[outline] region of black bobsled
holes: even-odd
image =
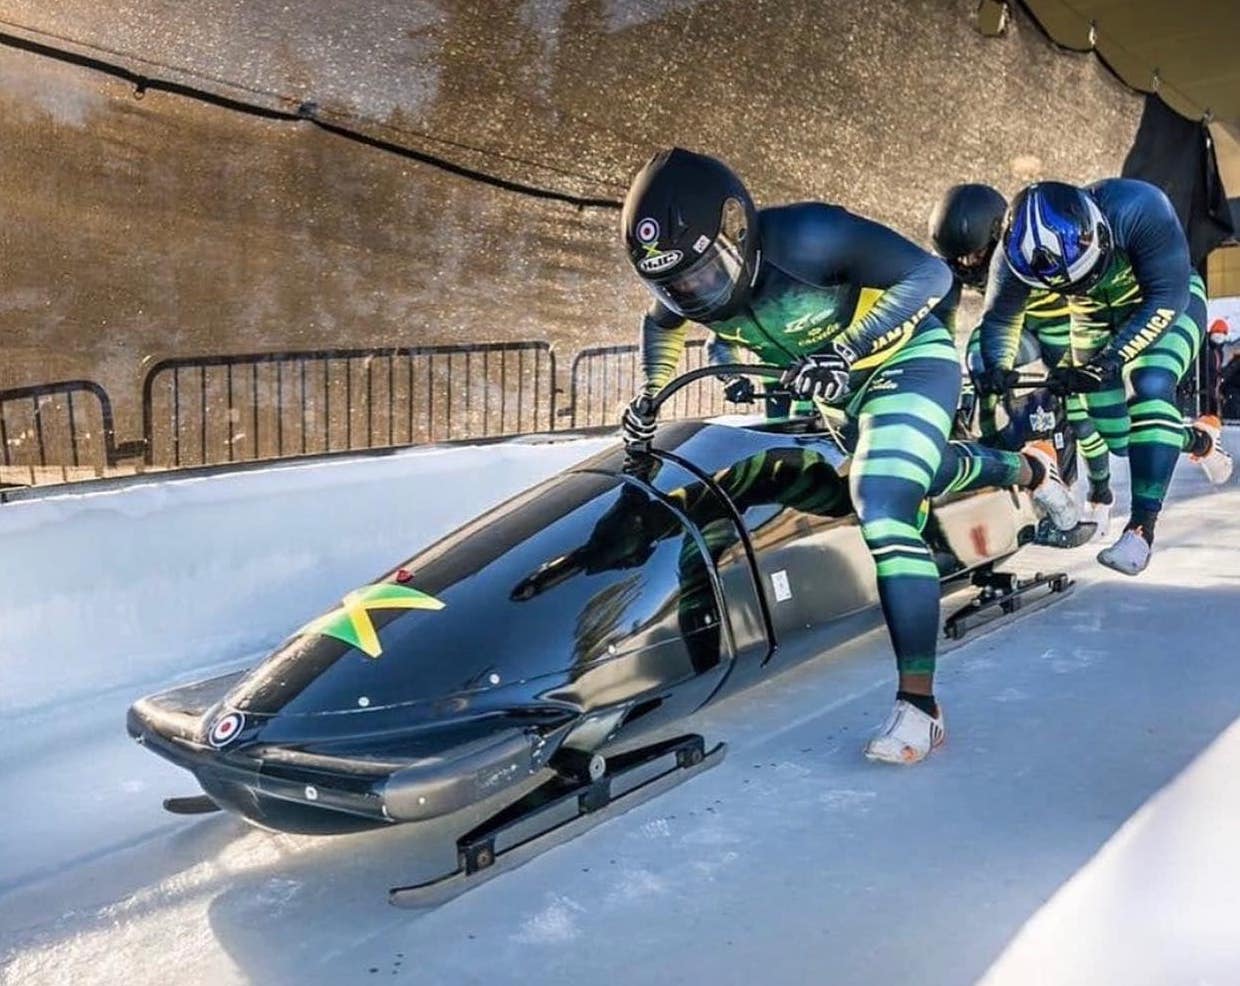
[[[675,729],[687,714],[852,637],[880,621],[874,569],[849,504],[846,458],[829,432],[803,431],[804,421],[741,427],[689,420],[662,426],[649,450],[611,448],[495,508],[348,596],[332,611],[302,627],[255,668],[143,698],[129,709],[128,732],[153,751],[194,773],[206,796],[170,801],[168,808],[185,814],[222,806],[264,827],[294,832],[333,833],[432,819],[484,802],[494,807],[459,842],[462,874],[489,868],[508,848],[530,842],[530,832],[513,834],[529,814],[556,805],[570,822],[633,792],[651,792],[710,764],[722,753]],[[996,489],[934,502],[924,528],[944,583],[976,581],[1034,537],[1036,518],[1025,494]],[[725,366],[683,376],[660,397],[706,372],[728,372]],[[743,372],[772,375],[772,368],[748,367]]]

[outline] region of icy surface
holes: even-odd
[[[124,711],[131,698],[204,667],[241,664],[293,625],[467,516],[586,453],[561,446],[425,453],[151,487],[0,509],[0,791],[0,981],[18,983],[422,983],[748,983],[1222,984],[1240,982],[1240,839],[1240,676],[1234,673],[1240,622],[1240,485],[1213,491],[1187,462],[1178,473],[1150,570],[1129,580],[1094,565],[1092,552],[1026,551],[1017,568],[1068,567],[1080,581],[1070,599],[944,654],[940,690],[949,716],[949,744],[926,765],[909,770],[871,766],[859,757],[860,740],[888,709],[892,669],[885,639],[877,633],[710,710],[697,725],[731,747],[722,766],[429,913],[391,909],[383,891],[438,864],[406,830],[324,839],[266,834],[225,817],[175,818],[160,811],[162,796],[195,793],[191,777],[134,746],[124,734]]]

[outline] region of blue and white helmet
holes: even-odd
[[[1084,293],[1097,283],[1109,264],[1112,247],[1112,235],[1109,223],[1088,191],[1062,182],[1038,182],[1025,187],[1011,202],[1003,232],[1004,256],[1011,270],[1022,281],[1032,286],[1062,293]]]

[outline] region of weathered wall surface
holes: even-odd
[[[989,180],[1008,192],[1040,175],[1082,180],[1116,172],[1136,127],[1141,102],[1118,88],[1092,58],[1057,54],[1020,18],[1002,39],[984,39],[972,27],[973,0],[715,0],[531,0],[507,3],[448,1],[349,3],[206,0],[190,7],[167,0],[101,5],[85,1],[0,0],[0,18],[161,63],[129,65],[221,90],[220,79],[288,97],[373,121],[375,132],[499,174],[589,195],[621,196],[628,177],[655,147],[671,142],[722,154],[748,179],[761,203],[816,197],[840,202],[924,240],[924,216],[944,186],[967,179]],[[561,350],[630,339],[644,294],[626,271],[615,241],[616,213],[533,200],[340,140],[304,124],[269,122],[155,92],[138,101],[122,82],[0,48],[0,387],[82,375],[104,382],[121,405],[134,400],[144,357],[316,346],[548,338]]]

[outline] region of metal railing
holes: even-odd
[[[560,391],[555,354],[547,341],[518,342],[363,349],[340,349],[172,358],[152,363],[142,382],[142,440],[117,443],[112,402],[103,387],[90,380],[71,380],[0,391],[0,487],[46,485],[157,470],[246,463],[278,458],[432,443],[500,438],[531,432],[613,427],[624,404],[638,391],[642,377],[637,345],[593,347],[576,353],[568,373],[569,400],[557,413]],[[725,403],[719,381],[703,378],[674,396],[663,412],[669,418],[710,417],[736,408]],[[1202,400],[1200,372],[1187,378],[1178,395],[1182,411],[1193,414]],[[707,363],[704,341],[688,341],[677,372],[695,369]]]
[[[121,460],[142,454],[138,443],[116,444],[112,402],[103,387],[90,380],[69,380],[0,391],[0,485],[35,485],[93,478],[134,471],[133,467],[120,467]]]
[[[560,416],[570,418],[572,427],[581,428],[605,426],[617,422],[622,408],[640,389],[642,378],[638,345],[591,348],[579,351],[571,366],[569,405],[560,411]],[[676,395],[663,411],[666,418],[708,417],[725,413],[722,389],[717,380],[705,379],[694,383]],[[689,340],[686,345],[677,370],[677,374],[706,365],[707,358],[705,341]]]
[[[150,367],[143,382],[142,405],[146,465],[172,468],[370,448],[515,435],[554,428],[556,361],[549,344],[539,341],[362,349],[338,349],[163,359]]]
[[[44,485],[145,471],[248,463],[279,458],[433,443],[500,438],[542,431],[609,427],[617,423],[621,408],[637,392],[642,378],[637,345],[598,347],[578,352],[568,373],[569,403],[556,413],[561,391],[555,352],[545,340],[477,344],[337,349],[180,357],[158,360],[147,368],[141,385],[141,440],[117,443],[112,402],[102,386],[90,380],[72,380],[0,391],[0,486]],[[708,417],[726,410],[718,381],[701,380],[686,388],[664,409],[667,417]],[[678,370],[695,369],[707,362],[704,342],[688,341]]]

